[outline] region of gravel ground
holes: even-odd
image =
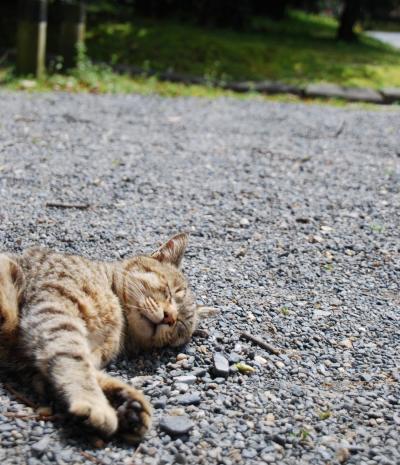
[[[136,376],[155,407],[154,426],[138,450],[113,440],[105,445],[63,418],[47,422],[34,417],[32,409],[0,386],[0,462],[27,465],[83,463],[112,464],[335,464],[400,464],[399,346],[399,250],[400,112],[395,109],[365,110],[233,100],[166,99],[161,97],[2,93],[0,109],[0,230],[2,247],[16,251],[37,243],[94,258],[113,259],[154,248],[155,244],[181,229],[192,232],[185,268],[200,301],[221,308],[221,316],[202,326],[207,332],[179,350],[168,349],[115,363],[108,370],[128,381]],[[277,355],[239,337],[244,330],[260,337],[281,352]],[[90,210],[64,209],[46,206],[47,201],[91,205]],[[2,374],[2,378],[31,399],[36,399],[28,387]],[[240,361],[255,369],[251,374],[241,373]],[[29,413],[25,418],[12,418],[14,412]]]

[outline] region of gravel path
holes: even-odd
[[[148,354],[132,361],[122,360],[108,369],[128,381],[136,375],[155,406],[154,426],[138,451],[115,441],[105,444],[87,436],[69,421],[32,419],[32,410],[0,386],[0,459],[2,464],[46,464],[93,463],[110,465],[125,464],[326,464],[339,463],[392,465],[400,463],[399,344],[400,111],[394,109],[374,111],[236,100],[163,99],[159,97],[2,93],[0,109],[0,235],[3,248],[18,250],[37,243],[95,258],[118,258],[134,252],[151,250],[155,244],[177,231],[191,230],[191,242],[186,261],[187,272],[200,301],[221,308],[221,316],[204,326],[210,336],[195,338],[187,347]],[[245,330],[280,350],[278,356],[240,337]],[[46,201],[92,206],[89,210],[63,209],[46,206]],[[30,389],[7,377],[6,381],[35,401]],[[252,374],[241,373],[236,365],[239,361],[255,369]],[[189,433],[174,435],[174,428],[189,429]],[[28,417],[12,418],[14,412],[28,412]]]
[[[387,44],[397,48],[400,48],[400,33],[398,32],[394,32],[374,31],[367,31],[366,34]]]

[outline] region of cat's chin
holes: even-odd
[[[162,324],[162,323],[157,325],[153,338],[153,345],[156,347],[163,347],[169,345],[171,345],[171,326],[167,324]]]

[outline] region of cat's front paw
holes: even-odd
[[[112,407],[105,401],[94,399],[83,399],[74,401],[70,406],[69,410],[72,414],[85,420],[86,424],[107,436],[111,436],[118,428],[118,418],[116,413]]]
[[[151,419],[152,411],[150,403],[145,398],[142,392],[128,386],[127,386],[114,392],[110,397],[110,401],[116,410],[118,418],[118,431],[122,434],[124,438],[130,442],[136,443],[141,440],[151,426]]]
[[[144,316],[153,323],[157,324],[161,323],[164,317],[164,312],[162,308],[158,305],[157,304],[153,298],[149,297],[148,296],[145,300],[144,304],[140,311],[143,316]]]

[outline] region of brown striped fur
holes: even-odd
[[[39,248],[29,249],[19,256],[0,255],[0,336],[3,346],[9,346],[16,338],[25,356],[63,399],[72,414],[85,418],[88,424],[107,436],[119,431],[131,439],[140,439],[149,427],[151,420],[151,407],[141,392],[100,371],[124,349],[132,350],[183,344],[191,337],[200,316],[210,314],[209,309],[197,306],[180,267],[188,239],[186,234],[177,234],[150,256],[138,256],[119,262],[100,262]]]

